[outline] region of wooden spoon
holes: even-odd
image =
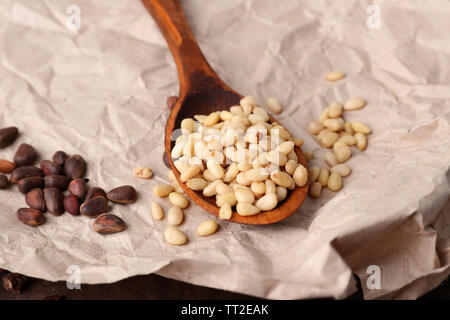
[[[197,114],[206,115],[219,110],[228,110],[231,105],[238,105],[242,95],[238,94],[224,83],[213,70],[202,53],[185,19],[180,3],[176,0],[141,0],[153,17],[166,40],[176,63],[180,84],[179,97],[172,109],[166,125],[165,138],[165,148],[168,161],[176,178],[187,195],[199,206],[218,217],[220,208],[215,205],[215,197],[205,198],[201,192],[193,191],[180,181],[180,175],[173,163],[171,156],[171,150],[174,144],[172,140],[172,134],[174,130],[180,127],[181,121],[185,118],[192,118]],[[296,211],[304,201],[308,190],[308,184],[302,188],[298,187],[288,193],[286,199],[273,210],[264,212],[251,216],[241,216],[234,211],[230,221],[243,224],[263,225],[277,222],[286,218]],[[300,148],[295,147],[295,151],[301,164],[307,166],[306,160]],[[276,121],[272,116],[269,121]]]

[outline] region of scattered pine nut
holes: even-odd
[[[345,102],[343,106],[344,110],[348,111],[352,111],[360,109],[364,107],[366,103],[365,100],[359,97],[355,97],[357,98],[352,98],[346,101]]]
[[[267,106],[272,112],[276,114],[280,114],[282,112],[282,108],[281,104],[278,100],[277,98],[273,97],[269,97],[267,100]]]
[[[334,71],[329,72],[325,75],[325,79],[329,81],[337,81],[342,79],[346,76],[345,75],[343,72],[336,70]]]
[[[211,234],[215,233],[218,227],[216,221],[211,219],[212,220],[207,220],[203,222],[198,226],[196,231],[198,235],[202,237],[211,235]]]
[[[136,167],[133,171],[135,176],[139,178],[146,179],[150,179],[153,175],[153,173],[151,169],[147,167]]]

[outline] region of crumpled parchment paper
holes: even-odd
[[[369,102],[363,110],[345,113],[346,120],[363,120],[373,129],[366,152],[354,151],[349,163],[353,171],[338,194],[327,190],[319,200],[308,199],[297,213],[285,221],[265,227],[238,225],[221,221],[219,232],[205,239],[195,236],[196,225],[211,215],[192,205],[185,212],[186,219],[181,228],[189,236],[189,245],[174,248],[164,242],[162,234],[168,221],[154,222],[150,216],[151,186],[165,181],[167,170],[162,161],[164,127],[168,114],[165,102],[167,96],[177,94],[178,80],[174,63],[163,37],[139,0],[76,0],[4,0],[0,4],[0,127],[17,125],[22,134],[14,145],[0,151],[0,158],[11,159],[20,142],[30,143],[40,151],[41,159],[49,159],[56,150],[82,154],[88,161],[90,183],[108,189],[125,184],[133,184],[139,192],[139,201],[129,206],[114,205],[111,211],[125,219],[129,227],[126,232],[104,237],[91,230],[92,220],[67,214],[57,217],[47,214],[47,223],[34,229],[20,223],[15,216],[16,209],[25,205],[24,196],[14,188],[0,193],[0,268],[54,281],[68,279],[68,266],[79,266],[82,283],[108,283],[139,274],[154,273],[191,283],[275,299],[326,297],[343,298],[356,291],[356,274],[361,280],[365,298],[414,299],[439,285],[450,273],[450,204],[449,200],[450,128],[450,43],[448,39],[450,5],[448,1],[387,1],[197,0],[182,1],[188,21],[206,56],[219,75],[238,92],[255,95],[262,104],[268,96],[278,96],[285,110],[278,118],[289,130],[305,140],[305,150],[315,151],[315,159],[309,164],[321,166],[324,152],[304,128],[332,101],[361,96]],[[373,3],[380,8],[381,29],[368,29],[366,9]],[[78,5],[81,11],[81,29],[72,31],[67,26],[69,5]],[[137,180],[131,173],[136,165],[150,166],[156,175],[150,180]],[[343,70],[348,77],[336,83],[326,83],[324,73],[335,69]],[[379,288],[373,288],[374,275],[381,275]],[[159,201],[167,211],[168,201]]]

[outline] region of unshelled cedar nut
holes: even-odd
[[[42,212],[46,212],[46,206],[44,197],[44,193],[42,189],[37,188],[28,192],[25,199],[27,204],[30,208],[36,209]]]
[[[81,214],[89,217],[94,218],[107,211],[108,207],[108,202],[106,198],[102,196],[96,196],[98,197],[94,197],[87,201],[82,204],[80,208],[80,212]]]
[[[115,215],[111,214],[103,214],[96,219],[93,225],[94,230],[99,233],[102,234],[111,234],[120,232],[126,229],[126,225],[124,221],[119,217]]]
[[[72,179],[81,178],[85,175],[86,169],[86,164],[84,160],[80,155],[76,154],[71,156],[65,161],[64,168],[66,175]]]
[[[52,214],[58,216],[64,213],[64,208],[63,204],[64,196],[61,190],[55,187],[51,187],[49,188],[45,188],[44,191],[44,196],[47,208],[48,211]]]
[[[132,203],[136,201],[137,195],[135,188],[129,185],[123,185],[125,186],[118,187],[113,189],[107,193],[107,197],[111,202],[123,204]]]
[[[61,165],[57,164],[52,161],[48,160],[43,160],[40,162],[40,166],[44,173],[44,174],[48,176],[53,175],[61,175],[63,172],[63,168]]]
[[[65,211],[72,215],[80,215],[80,202],[78,198],[75,195],[71,194],[64,198],[63,206],[64,206]]]
[[[44,188],[45,183],[43,178],[41,177],[29,177],[27,178],[21,179],[18,183],[18,190],[24,194],[25,194],[34,189],[37,188],[41,189]]]
[[[13,159],[16,164],[17,167],[32,165],[34,164],[38,157],[38,154],[34,147],[28,144],[24,143],[19,146],[19,147],[15,154]]]
[[[7,176],[4,175],[0,175],[0,189],[5,189],[9,186],[9,182]]]
[[[15,163],[7,160],[0,159],[0,173],[11,173],[16,167]]]
[[[12,183],[18,183],[21,179],[31,177],[41,177],[44,175],[42,170],[36,167],[32,166],[25,166],[14,169],[11,175],[10,180]]]
[[[85,201],[86,201],[94,197],[98,196],[102,196],[106,198],[106,193],[102,188],[98,187],[93,187],[89,189],[84,200]]]
[[[49,188],[54,187],[58,188],[59,189],[62,191],[66,190],[70,181],[70,179],[68,177],[60,175],[53,175],[45,177],[45,187]]]
[[[8,127],[6,128],[0,129],[0,148],[5,148],[10,145],[15,141],[18,136],[18,128],[16,127]]]
[[[52,159],[55,164],[63,166],[65,162],[69,156],[63,151],[58,151],[53,155]]]
[[[80,199],[84,199],[87,192],[87,187],[86,180],[81,178],[78,178],[71,181],[68,186],[68,191]]]
[[[23,223],[29,226],[34,227],[41,225],[45,220],[45,218],[42,212],[36,209],[32,208],[21,208],[17,210],[17,218]]]
[[[15,273],[11,273],[4,275],[2,279],[3,287],[4,287],[6,291],[11,292],[17,294],[21,294],[24,286],[27,279],[27,277],[23,275]]]

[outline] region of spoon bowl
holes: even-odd
[[[215,216],[219,217],[219,208],[215,203],[215,197],[204,197],[202,192],[193,191],[184,183],[180,181],[180,174],[174,165],[171,155],[171,151],[175,143],[174,131],[179,128],[183,119],[192,118],[196,115],[206,115],[216,111],[227,110],[234,105],[238,105],[242,96],[234,91],[225,84],[212,69],[202,53],[189,28],[178,0],[141,0],[154,18],[167,42],[177,65],[180,83],[180,95],[173,107],[167,122],[165,134],[165,150],[168,162],[177,180],[188,197],[196,204]],[[242,216],[234,211],[229,221],[243,224],[260,225],[270,224],[283,220],[298,210],[306,197],[308,190],[308,183],[303,187],[298,187],[288,192],[286,199],[279,203],[276,208],[270,211],[266,211],[250,216]],[[298,157],[298,162],[307,168],[307,162],[300,148],[295,146],[295,151]],[[270,122],[278,122],[271,115]]]

